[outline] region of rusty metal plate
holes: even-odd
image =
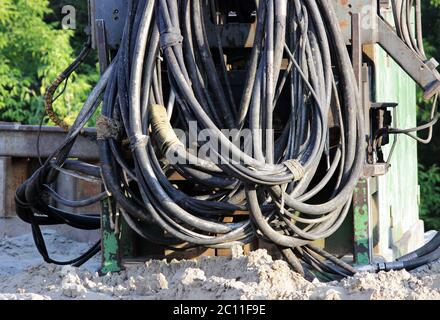
[[[120,43],[127,14],[128,0],[89,0],[89,4],[92,40],[93,49],[97,47],[96,32],[96,20],[104,20],[106,40],[108,46],[113,49],[117,49]]]
[[[336,13],[338,17],[340,26],[345,38],[346,44],[351,44],[352,32],[352,26],[351,22],[353,14],[357,13],[359,15],[361,31],[361,42],[365,44],[374,42],[375,37],[375,33],[377,29],[377,0],[333,0]]]
[[[93,47],[96,48],[95,24],[96,20],[103,20],[105,25],[105,31],[107,44],[110,48],[117,49],[121,40],[126,15],[128,0],[90,0],[90,12],[91,30],[93,38]],[[333,0],[336,13],[347,44],[351,44],[351,18],[354,13],[359,13],[362,32],[362,43],[372,43],[374,38],[374,34],[377,29],[376,19],[377,9],[377,0]],[[243,48],[247,48],[252,47],[255,34],[256,23],[233,23],[222,26],[222,43],[224,47]],[[215,39],[215,28],[219,28],[211,22],[209,18],[205,17],[207,31],[209,42],[211,47],[216,47],[217,43]]]

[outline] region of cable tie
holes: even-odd
[[[302,179],[304,177],[305,173],[304,167],[301,164],[298,160],[294,159],[291,159],[284,162],[283,163],[289,170],[293,175],[294,177],[294,181],[298,181]]]
[[[152,134],[161,150],[165,155],[171,146],[183,146],[182,142],[180,141],[175,132],[169,121],[167,111],[165,107],[161,105],[155,104],[150,107],[151,123],[151,128]]]
[[[164,50],[167,48],[172,47],[177,45],[181,45],[183,40],[183,36],[181,34],[180,29],[172,27],[169,28],[165,30],[166,31],[160,34],[160,39],[161,49]]]
[[[130,142],[130,146],[132,151],[133,151],[138,147],[144,146],[148,143],[149,139],[149,137],[145,135],[141,134],[134,134],[136,135],[132,136],[129,138]]]
[[[104,116],[105,115],[101,115],[97,118],[96,122],[97,136],[97,140],[106,140],[112,138],[116,140],[119,136],[121,126],[119,122],[117,120]]]

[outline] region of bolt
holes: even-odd
[[[432,58],[426,62],[426,66],[427,65],[429,69],[434,70],[439,66],[439,62],[437,61],[435,60],[437,59]]]

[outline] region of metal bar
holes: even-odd
[[[414,52],[401,40],[390,25],[381,18],[377,16],[378,32],[378,43],[402,68],[413,80],[421,86],[424,91],[424,98],[429,99],[440,90],[440,75],[436,71],[432,69]]]
[[[102,262],[100,272],[102,274],[117,272],[122,271],[121,262],[121,248],[119,238],[115,231],[115,227],[113,222],[111,213],[116,208],[115,201],[110,197],[102,201],[101,202],[101,242]],[[96,35],[96,43],[98,54],[101,75],[103,74],[108,67],[109,63],[109,53],[106,40],[105,23],[103,19],[98,19],[95,21]]]
[[[106,41],[105,26],[104,20],[100,19],[98,19],[95,23],[95,28],[97,44],[98,56],[100,68],[100,72],[102,75],[107,68],[108,68],[109,62],[108,50]]]
[[[7,182],[9,167],[11,162],[11,158],[9,157],[0,157],[0,175],[3,179],[0,179],[0,218],[3,218],[7,216],[9,212],[9,209],[7,205]]]
[[[95,22],[97,18],[96,17],[96,1],[94,0],[89,0],[88,3],[89,15],[88,20],[89,18],[89,25],[92,42],[92,48],[95,49],[96,49],[96,37]]]
[[[361,76],[362,54],[362,46],[361,35],[360,16],[357,12],[352,15],[352,62],[355,75],[358,87],[359,89],[361,86]]]
[[[38,132],[39,126],[12,124],[0,124],[0,156],[8,157],[27,158],[38,158],[37,146]],[[96,136],[96,129],[88,128],[83,131],[89,138],[85,137],[84,135],[78,136],[69,155],[74,158],[78,158],[86,160],[99,160],[98,146],[94,140]],[[40,133],[40,156],[45,158],[53,154],[56,148],[65,140],[66,134],[61,128],[53,127],[43,126]]]
[[[364,118],[365,128],[367,128],[367,138],[369,142],[369,146],[367,152],[367,164],[374,164],[373,148],[372,150],[373,142],[373,134],[370,129],[371,127],[370,111],[371,107],[370,92],[371,92],[370,81],[370,76],[369,74],[370,70],[367,64],[364,63],[361,70],[361,83],[360,87],[363,109],[364,107]]]
[[[354,261],[358,264],[369,264],[371,255],[370,252],[370,235],[369,228],[370,222],[368,200],[369,196],[368,191],[368,178],[361,178],[354,192],[353,199],[353,205],[354,249]],[[352,62],[359,93],[362,98],[362,107],[365,111],[364,114],[369,114],[369,96],[368,91],[365,90],[365,77],[363,76],[365,71],[362,64],[362,53],[362,37],[359,13],[353,13],[351,22],[352,28],[351,33],[352,37],[351,41],[352,47]]]
[[[353,196],[353,205],[354,221],[353,225],[354,229],[354,262],[358,265],[365,265],[370,263],[372,255],[371,240],[370,220],[368,200],[369,196],[368,187],[368,178],[361,178],[356,187]]]
[[[102,264],[99,273],[103,275],[109,273],[118,272],[122,270],[121,264],[119,239],[112,228],[110,210],[111,210],[110,205],[113,205],[113,201],[107,199],[101,200],[101,206],[102,210],[101,215],[101,242]]]

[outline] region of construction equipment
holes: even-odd
[[[440,236],[399,262],[386,263],[377,256],[392,260],[422,244],[416,239],[403,240],[424,231],[418,219],[417,198],[417,160],[415,143],[396,138],[400,133],[423,142],[416,132],[431,129],[437,120],[436,103],[440,82],[436,61],[425,56],[421,36],[420,1],[332,0],[296,1],[148,0],[91,0],[90,4],[91,38],[83,52],[92,47],[98,51],[102,76],[57,151],[16,191],[17,215],[31,224],[37,246],[47,262],[79,265],[102,249],[102,273],[118,271],[127,263],[153,256],[197,256],[203,254],[222,254],[235,245],[258,247],[270,242],[297,271],[308,277],[319,276],[325,279],[351,275],[359,269],[372,271],[407,268],[411,269],[439,257]],[[47,252],[39,225],[61,223],[84,229],[102,228],[102,240],[79,258],[66,262],[53,261]],[[80,201],[65,200],[50,187],[60,168],[80,177],[102,179],[103,193]],[[100,167],[69,159],[70,148],[102,101],[102,111],[97,120],[97,141],[100,152]],[[426,99],[434,97],[431,122],[415,126],[415,88],[408,75],[422,88]],[[44,196],[54,197],[66,206],[85,206],[101,201],[102,216],[66,212],[48,204]],[[62,81],[58,79],[48,92],[52,94]],[[336,256],[351,257],[353,264]],[[390,187],[389,180],[399,183]],[[397,191],[406,197],[395,197]],[[394,193],[395,203],[388,199]]]

